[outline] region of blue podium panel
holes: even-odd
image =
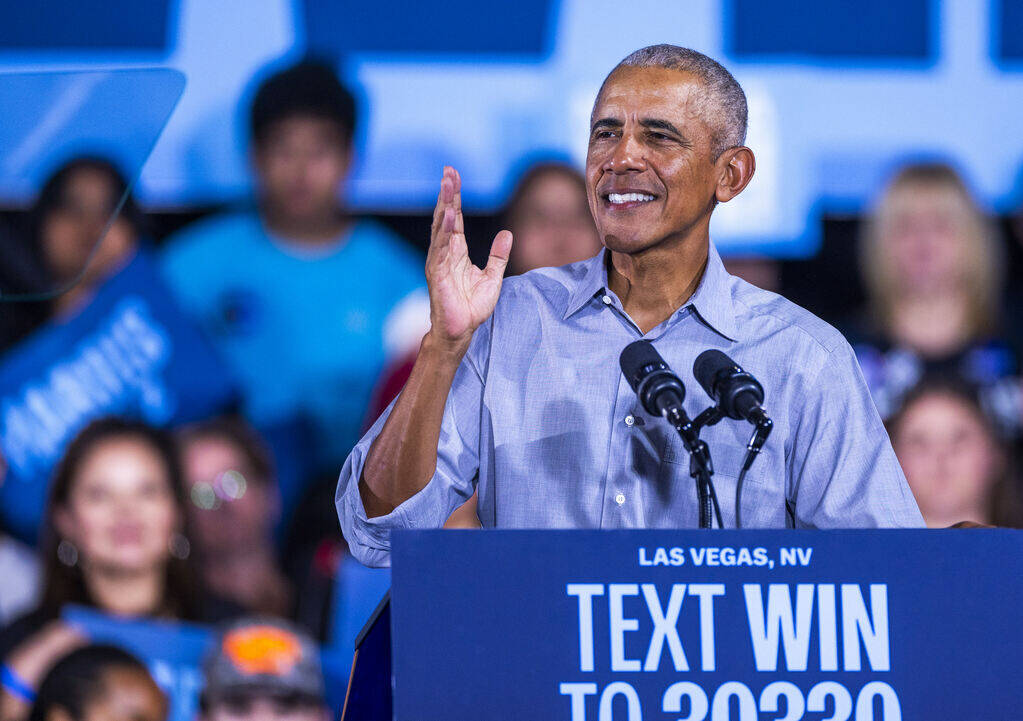
[[[392,534],[392,616],[395,719],[400,721],[532,719],[575,721],[692,721],[990,719],[1023,719],[1023,532],[1006,530],[768,531],[679,531],[402,531]]]

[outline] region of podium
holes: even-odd
[[[392,536],[392,585],[389,609],[382,607],[363,635],[358,654],[377,661],[373,668],[357,663],[351,683],[363,691],[360,718],[391,718],[403,721],[506,719],[740,721],[786,720],[1017,719],[1023,710],[1023,531],[997,530],[699,531],[395,531]],[[374,682],[378,700],[366,704]],[[390,686],[394,698],[378,698]]]

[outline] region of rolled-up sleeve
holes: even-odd
[[[924,523],[880,418],[871,398],[851,347],[843,341],[828,354],[814,382],[808,385],[789,459],[790,483],[788,501],[796,527],[823,528],[922,527]]]
[[[479,445],[485,362],[489,352],[489,325],[483,325],[474,335],[470,348],[456,372],[445,407],[438,446],[436,471],[426,486],[387,515],[367,519],[358,487],[370,448],[380,433],[396,401],[392,402],[350,453],[341,470],[335,500],[342,532],[354,556],[366,566],[385,567],[390,566],[390,533],[392,529],[441,527],[453,511],[470,497],[475,489],[479,465]]]

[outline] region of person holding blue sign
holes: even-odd
[[[180,424],[204,418],[236,402],[233,379],[192,320],[173,302],[147,251],[144,217],[128,191],[127,181],[110,161],[96,156],[77,156],[64,163],[44,184],[33,209],[24,245],[31,249],[45,289],[63,290],[36,302],[4,305],[0,320],[0,463],[4,482],[0,486],[0,516],[5,530],[29,543],[36,543],[51,473],[72,437],[92,420],[112,414],[137,417],[159,426]],[[18,340],[11,348],[2,348],[6,342]]]
[[[27,236],[20,245],[27,254],[25,272],[40,276],[35,282],[42,288],[71,286],[48,302],[41,301],[7,308],[0,319],[0,351],[52,318],[67,318],[85,305],[107,277],[126,264],[138,248],[143,226],[143,216],[128,188],[128,183],[120,170],[108,159],[98,156],[77,156],[62,164],[44,183],[30,213]],[[122,198],[119,211],[114,215]]]
[[[486,268],[476,268],[467,257],[457,171],[445,168],[435,212],[427,267],[432,323],[405,389],[355,448],[341,470],[336,506],[350,548],[365,564],[387,565],[392,528],[439,527],[455,507],[477,490],[483,527],[623,528],[696,527],[698,510],[689,475],[689,454],[668,423],[645,412],[619,369],[619,353],[636,339],[649,339],[691,389],[693,360],[707,348],[722,350],[762,381],[775,429],[745,481],[742,515],[745,526],[806,528],[922,526],[921,517],[848,343],[835,329],[787,300],[728,275],[709,237],[709,222],[715,206],[740,194],[754,176],[755,156],[744,144],[748,108],[742,88],[725,68],[701,53],[668,44],[636,50],[611,71],[599,92],[592,113],[586,169],[587,199],[605,250],[591,259],[556,269],[542,269],[502,281],[513,238],[506,230],[496,235]],[[727,419],[703,432],[713,456],[718,497],[734,499],[750,427]],[[712,401],[695,390],[684,399],[692,417]],[[730,502],[721,503],[726,527],[736,525]]]

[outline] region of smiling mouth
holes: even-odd
[[[634,207],[644,203],[653,202],[657,196],[645,193],[633,192],[627,193],[609,193],[604,195],[605,200],[613,206],[630,206]]]

